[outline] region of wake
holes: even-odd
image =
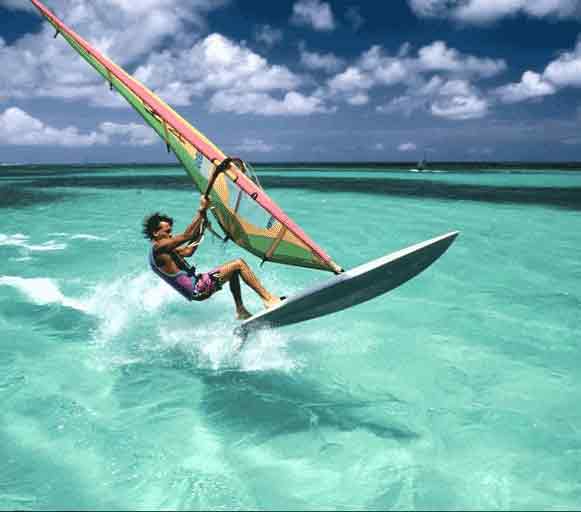
[[[232,333],[238,323],[234,318],[234,310],[228,290],[223,290],[204,303],[187,303],[168,286],[146,271],[138,274],[98,283],[80,290],[78,294],[66,295],[56,279],[45,277],[0,276],[0,287],[12,288],[20,298],[32,304],[50,307],[70,308],[96,320],[95,326],[88,335],[88,341],[102,351],[99,365],[112,366],[131,360],[153,361],[163,359],[171,354],[185,358],[199,369],[219,372],[223,370],[249,372],[273,371],[292,372],[301,366],[288,354],[289,335],[269,329],[254,333],[242,351],[238,350],[240,339]]]

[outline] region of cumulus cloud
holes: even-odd
[[[240,113],[255,113],[267,115],[285,115],[304,114],[324,111],[321,98],[309,98],[294,90],[303,84],[303,79],[284,66],[270,65],[267,60],[243,45],[238,44],[219,34],[213,32],[186,52],[172,53],[167,51],[153,55],[135,71],[135,77],[146,84],[162,97],[166,97],[171,104],[189,104],[193,96],[199,96],[205,93],[211,93],[210,108],[214,111],[230,111]],[[288,92],[282,100],[277,100],[269,94],[274,91]],[[234,105],[238,98],[242,102],[239,106]]]
[[[332,91],[356,91],[362,89],[370,89],[374,84],[374,79],[364,71],[355,66],[350,66],[343,72],[335,76],[327,82]]]
[[[504,60],[500,59],[496,60],[488,58],[480,58],[470,55],[465,55],[453,48],[448,48],[445,42],[441,41],[436,41],[431,44],[420,49],[418,53],[418,64],[423,70],[432,71],[445,71],[467,75],[479,76],[485,78],[495,76],[506,69],[506,64]]]
[[[516,83],[511,83],[498,88],[493,92],[503,103],[514,103],[555,94],[561,89],[567,87],[581,87],[581,42],[578,42],[575,48],[571,51],[563,53],[554,60],[549,63],[541,74],[529,70],[523,73],[521,80]]]
[[[141,147],[159,143],[160,139],[156,132],[150,127],[145,125],[133,123],[125,124],[119,124],[111,122],[104,122],[99,125],[99,130],[111,140],[118,141],[121,145],[125,145]]]
[[[147,60],[134,71],[133,75],[173,106],[185,106],[191,104],[193,97],[222,90],[225,98],[274,91],[295,92],[282,101],[282,108],[272,97],[266,106],[258,107],[259,113],[276,111],[280,113],[313,112],[323,111],[322,101],[319,97],[301,101],[296,98],[309,98],[294,91],[303,84],[303,79],[284,66],[272,65],[264,58],[242,44],[237,43],[217,33],[213,33],[190,46],[175,47],[160,51],[149,51]],[[87,100],[94,105],[112,107],[126,107],[126,103],[117,93],[111,93],[102,79],[81,59],[71,54],[71,49],[61,41],[57,44],[44,28],[40,35],[28,35],[11,46],[0,45],[0,64],[5,72],[0,75],[0,95],[10,98],[49,97],[70,100]],[[331,60],[327,59],[324,64],[330,66]],[[113,45],[109,41],[105,46]],[[175,0],[164,0],[171,3]]]
[[[351,105],[355,106],[359,106],[366,105],[370,100],[368,95],[364,93],[360,92],[357,93],[347,98],[347,102]]]
[[[322,2],[319,0],[298,0],[293,6],[293,11],[291,19],[292,24],[309,26],[318,31],[332,31],[335,27],[334,17],[330,5],[326,2]]]
[[[416,72],[415,61],[404,56],[394,56],[386,55],[380,46],[374,45],[367,51],[363,53],[354,69],[359,70],[375,84],[392,85],[403,82],[409,77]]]
[[[431,111],[434,116],[452,120],[464,120],[481,118],[487,115],[488,109],[488,102],[484,98],[473,95],[467,96],[451,96],[442,98],[435,101],[431,106]]]
[[[421,87],[408,90],[408,94],[393,99],[386,105],[378,106],[377,111],[385,113],[401,112],[408,116],[416,110],[425,110],[434,116],[450,120],[463,120],[481,118],[486,116],[489,110],[490,104],[489,100],[484,97],[476,87],[466,80],[455,79],[451,80],[446,80],[436,75]]]
[[[258,42],[264,43],[266,46],[271,47],[282,41],[283,37],[283,31],[275,28],[268,24],[257,26],[254,32],[254,39]]]
[[[329,73],[337,72],[341,68],[344,66],[344,60],[331,53],[322,54],[315,52],[311,52],[306,49],[304,45],[300,45],[300,62],[305,67],[312,70],[323,70]]]
[[[376,85],[393,85],[401,83],[416,84],[421,75],[437,72],[445,72],[459,78],[466,78],[470,77],[487,78],[506,70],[506,64],[503,59],[496,60],[467,55],[447,46],[443,41],[437,41],[419,49],[416,57],[409,56],[409,45],[404,45],[397,56],[393,56],[385,53],[382,47],[375,45],[361,55],[355,65],[350,66],[343,72],[330,79],[328,84],[331,89],[344,91],[348,90],[367,89]]]
[[[431,113],[435,116],[451,120],[462,120],[482,118],[486,116],[490,105],[488,100],[484,98],[477,88],[465,80],[452,80],[441,83],[443,84],[436,92],[431,102],[430,109]]]
[[[188,50],[176,53],[166,51],[152,55],[147,61],[136,70],[135,77],[157,90],[169,83],[178,82],[185,85],[184,89],[189,90],[191,95],[198,95],[208,90],[231,89],[250,91],[289,90],[300,85],[301,79],[284,66],[270,65],[264,58],[242,45],[239,45],[218,33],[212,33]]]
[[[557,88],[551,83],[543,79],[543,77],[537,73],[531,71],[527,71],[523,74],[520,82],[505,85],[496,89],[495,93],[503,103],[514,103],[530,99],[554,94]]]
[[[332,111],[324,106],[322,99],[314,95],[310,96],[306,96],[298,92],[292,91],[286,93],[282,99],[278,99],[266,93],[246,92],[237,93],[230,91],[218,91],[211,97],[210,104],[211,111],[218,112],[218,111],[231,112],[239,114],[246,114],[250,113],[267,116],[280,115],[309,115],[315,113],[326,113]]]
[[[49,126],[20,109],[15,107],[10,107],[0,114],[0,143],[7,145],[33,146],[44,145],[67,147],[85,147],[108,143],[108,137],[104,133],[91,132],[83,135],[76,127],[57,128]]]
[[[399,145],[397,149],[401,152],[409,152],[417,150],[417,147],[415,143],[410,142],[406,142]]]
[[[51,0],[51,9],[94,46],[123,67],[128,67],[140,57],[153,53],[162,43],[184,44],[184,32],[192,41],[200,34],[190,26],[203,27],[205,13],[222,5],[224,0],[195,0],[185,3],[179,0],[132,2],[117,0],[103,0],[95,3],[85,0]],[[22,98],[40,96],[70,98],[91,98],[100,94],[103,81],[81,58],[74,56],[73,51],[62,38],[53,39],[54,29],[45,21],[38,33],[28,34],[15,41],[12,45],[0,47],[0,68],[4,71],[0,76],[0,96]],[[186,23],[190,27],[188,31],[183,30]]]
[[[448,18],[467,23],[489,23],[505,17],[521,14],[539,18],[544,17],[556,17],[560,18],[577,17],[581,16],[581,6],[577,0],[454,0],[408,0],[409,5],[416,14],[421,17],[435,17]]]
[[[111,122],[104,122],[99,125],[98,130],[82,133],[77,127],[69,126],[62,128],[53,127],[34,117],[17,107],[10,107],[0,114],[0,145],[77,147],[87,147],[103,145],[115,145],[146,146],[159,143],[160,139],[154,131],[148,126],[134,123],[122,124]]]
[[[368,102],[370,89],[400,85],[407,87],[407,93],[393,99],[387,104],[379,106],[377,110],[381,112],[400,112],[408,115],[417,110],[423,110],[437,116],[453,119],[461,119],[486,115],[490,103],[470,83],[476,79],[485,79],[500,73],[506,69],[506,62],[501,59],[496,60],[464,54],[440,41],[436,41],[418,49],[417,54],[413,55],[410,44],[403,45],[395,55],[389,55],[381,46],[375,45],[361,55],[356,62],[328,80],[326,86],[326,91],[329,97],[342,99],[352,105],[363,105]],[[459,105],[465,105],[462,113]]]
[[[543,74],[543,78],[549,81],[558,87],[573,86],[577,87],[581,86],[581,42],[578,42],[574,50],[570,52],[565,52],[556,59],[548,64]]]

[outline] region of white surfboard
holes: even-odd
[[[399,286],[415,276],[425,269],[442,255],[460,232],[454,231],[441,236],[410,246],[349,270],[302,292],[286,299],[279,305],[271,309],[262,311],[241,323],[234,333],[244,337],[253,330],[265,327],[279,327],[327,315],[372,299]]]

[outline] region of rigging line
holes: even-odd
[[[227,156],[222,162],[215,166],[214,170],[204,193],[204,196],[207,200],[214,185],[216,180],[220,174],[225,173],[227,169],[231,165],[232,159]],[[210,225],[206,215],[205,214],[202,221],[201,230],[202,237],[205,231]],[[210,226],[210,231],[221,239],[224,241],[228,241],[223,239],[214,231]]]

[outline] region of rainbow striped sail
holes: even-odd
[[[239,166],[231,165],[227,171],[218,175],[211,190],[212,207],[211,211],[228,238],[243,248],[266,261],[318,269],[339,273],[342,269],[292,221],[268,196],[259,184]],[[227,157],[211,141],[193,127],[163,101],[138,81],[95,49],[62,22],[38,0],[30,0],[40,12],[78,53],[108,82],[111,88],[117,90],[166,143],[168,148],[172,150],[200,192],[205,192],[217,165]]]

